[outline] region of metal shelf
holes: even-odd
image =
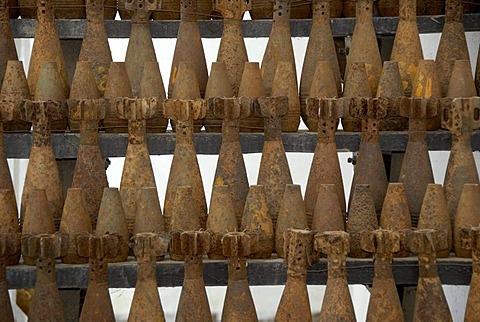
[[[270,260],[252,260],[248,262],[248,279],[250,285],[284,285],[286,280],[286,270],[281,259],[272,259]],[[442,284],[453,285],[469,285],[472,273],[472,260],[467,259],[451,257],[443,259],[438,259],[438,270]],[[60,289],[86,288],[88,283],[88,265],[71,265],[60,264],[56,265],[57,273],[57,284]],[[137,266],[132,257],[129,262],[109,264],[109,288],[134,288],[136,284],[136,275]],[[168,260],[157,263],[157,283],[159,287],[168,287],[181,286],[183,282],[184,267],[183,263]],[[374,274],[373,259],[348,259],[347,264],[347,275],[349,284],[362,284],[367,285],[372,284]],[[416,285],[418,278],[418,263],[416,257],[394,259],[393,266],[393,274],[397,285]],[[9,289],[33,288],[35,284],[35,267],[22,265],[7,267],[7,284]],[[227,286],[228,274],[226,261],[218,261],[204,260],[204,281],[207,286]],[[310,268],[307,277],[307,285],[325,285],[327,280],[327,259],[322,259]]]
[[[82,39],[85,31],[86,20],[56,20],[58,32],[61,39]],[[244,20],[242,23],[243,34],[245,38],[269,37],[272,24],[272,20]],[[151,21],[150,25],[153,38],[176,38],[180,22],[176,20],[174,21]],[[418,16],[417,23],[420,33],[437,33],[442,32],[444,21],[444,16]],[[105,24],[109,38],[130,38],[131,25],[130,21],[122,20],[106,20]],[[33,38],[37,21],[30,19],[16,19],[11,20],[13,33],[15,38]],[[394,36],[398,25],[398,17],[374,17],[375,30],[378,36]],[[347,36],[353,34],[355,23],[355,18],[335,18],[330,20],[333,36]],[[198,21],[202,38],[221,38],[223,27],[223,20]],[[291,33],[292,37],[309,37],[311,26],[311,19],[300,19],[291,21]],[[480,30],[480,14],[466,14],[464,17],[464,25],[465,31],[476,31]]]
[[[4,135],[4,144],[7,158],[28,159],[32,143],[32,133],[11,133]],[[283,133],[283,142],[286,152],[297,152],[314,153],[317,140],[317,133],[300,131],[296,133]],[[79,134],[71,133],[62,133],[60,134],[52,134],[52,142],[57,159],[72,159],[76,158],[80,141]],[[125,157],[128,140],[126,134],[115,134],[99,133],[100,148],[104,157]],[[173,154],[175,146],[175,136],[172,132],[163,134],[147,134],[147,141],[150,155],[164,155]],[[219,153],[221,142],[221,133],[196,133],[195,138],[195,147],[198,154],[214,155]],[[382,150],[386,152],[402,152],[406,150],[408,139],[408,132],[380,132],[380,142]],[[436,131],[427,133],[427,144],[430,151],[448,151],[451,147],[451,134],[447,131]],[[264,137],[262,133],[242,133],[240,137],[243,153],[262,153]],[[349,133],[339,131],[336,136],[337,148],[341,151],[358,151],[361,139],[361,133]],[[480,131],[474,131],[472,138],[472,151],[480,150]]]

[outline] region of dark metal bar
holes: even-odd
[[[85,31],[86,20],[57,20],[56,22],[59,35],[61,39],[82,39]],[[244,38],[250,38],[269,37],[272,24],[272,20],[246,20],[242,22]],[[150,24],[153,38],[176,38],[179,26],[179,21],[151,21]],[[444,20],[444,16],[418,16],[417,21],[420,33],[435,33],[442,32]],[[35,32],[36,20],[26,19],[16,19],[12,21],[13,34],[15,38],[33,38]],[[106,20],[105,23],[108,34],[110,38],[129,38],[131,27],[130,21]],[[398,23],[398,17],[375,17],[374,22],[377,35],[382,36],[395,35]],[[332,32],[334,36],[347,36],[353,34],[355,23],[355,18],[335,18],[331,20]],[[220,38],[223,30],[223,20],[210,20],[208,21],[198,21],[202,38]],[[311,19],[291,20],[291,33],[292,37],[308,37],[310,32],[311,24]],[[466,31],[476,31],[480,30],[480,14],[466,14],[464,17],[464,26]]]
[[[278,259],[270,260],[253,260],[248,262],[248,277],[250,285],[283,285],[286,280],[286,272],[282,260]],[[471,260],[452,257],[438,260],[438,266],[439,274],[443,284],[456,285],[469,285],[472,273]],[[88,283],[88,265],[70,265],[58,264],[57,269],[57,282],[60,289],[75,288],[86,288]],[[132,257],[130,262],[110,264],[109,271],[109,286],[113,288],[134,288],[136,284],[136,272],[137,266]],[[157,263],[157,283],[159,287],[167,287],[182,286],[184,267],[182,262],[164,261]],[[416,285],[418,278],[418,263],[415,257],[395,259],[393,265],[394,278],[398,285]],[[350,284],[371,284],[374,272],[372,259],[348,259],[347,264],[348,279]],[[7,268],[7,281],[9,289],[33,288],[35,283],[35,267],[20,265]],[[215,261],[205,260],[204,267],[204,278],[206,286],[226,286],[228,279],[227,265],[225,261]],[[312,266],[309,271],[307,281],[308,285],[325,285],[327,280],[327,263],[325,258],[318,263]]]

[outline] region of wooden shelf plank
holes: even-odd
[[[86,20],[82,19],[73,19],[71,20],[57,20],[56,23],[60,39],[82,39],[85,31]],[[245,38],[250,38],[269,37],[272,24],[272,20],[244,20],[242,23],[243,34]],[[178,33],[179,21],[150,21],[152,38],[176,38]],[[435,33],[442,32],[444,21],[444,16],[420,16],[416,18],[420,33]],[[122,20],[106,20],[105,24],[109,38],[129,38],[131,27],[130,21]],[[33,38],[37,21],[30,19],[15,19],[11,21],[12,23],[13,33],[15,38]],[[394,36],[398,25],[398,17],[374,17],[375,30],[378,36]],[[355,23],[355,18],[335,18],[330,20],[333,36],[347,36],[353,34]],[[223,20],[199,21],[200,33],[203,38],[220,38],[223,30]],[[291,33],[292,37],[308,37],[311,29],[311,19],[300,19],[291,21]],[[480,30],[480,14],[466,14],[464,17],[464,26],[466,31],[476,31]]]
[[[286,270],[281,259],[272,259],[270,260],[252,260],[248,262],[248,277],[250,285],[284,285],[286,280]],[[438,266],[439,274],[443,284],[456,285],[469,285],[472,273],[471,260],[453,257],[438,260]],[[86,288],[88,283],[88,265],[73,265],[57,264],[57,282],[60,289],[77,288]],[[110,264],[109,269],[109,288],[135,288],[137,263],[131,258],[129,262]],[[159,287],[168,287],[181,286],[183,282],[184,267],[182,262],[175,262],[168,260],[157,263],[157,282]],[[348,259],[347,264],[347,275],[350,284],[371,284],[374,276],[373,259]],[[395,259],[393,272],[396,283],[400,285],[417,285],[418,273],[417,257],[407,258]],[[35,267],[22,265],[7,267],[7,281],[9,289],[33,288],[35,283]],[[227,286],[228,276],[227,265],[225,261],[216,261],[204,260],[204,278],[206,286]],[[327,259],[322,259],[310,268],[307,279],[308,285],[325,285],[327,280]]]
[[[11,133],[4,135],[4,144],[7,158],[28,159],[31,147],[32,134],[28,133]],[[284,133],[282,138],[286,152],[296,152],[313,153],[316,147],[317,137],[316,133],[306,132]],[[62,133],[60,134],[52,134],[52,142],[57,159],[72,159],[76,158],[79,145],[79,134],[71,133]],[[121,157],[125,156],[127,144],[127,134],[112,134],[100,133],[100,147],[104,157]],[[175,136],[172,132],[163,134],[149,134],[147,139],[150,155],[166,155],[174,153],[175,143]],[[408,132],[380,132],[380,142],[383,152],[402,152],[406,149],[408,138]],[[195,137],[195,146],[198,154],[213,155],[218,154],[221,143],[221,133],[198,133]],[[427,144],[430,151],[448,151],[451,147],[451,134],[447,131],[436,131],[427,133]],[[361,137],[360,133],[349,133],[339,131],[336,136],[337,148],[342,151],[358,151]],[[263,133],[241,133],[241,140],[242,148],[244,153],[261,153],[263,146]],[[476,151],[480,150],[480,131],[474,131],[472,138],[472,150]]]

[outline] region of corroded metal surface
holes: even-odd
[[[318,195],[312,222],[312,230],[321,232],[330,231],[345,231],[345,213],[341,209],[337,194],[336,186],[333,184],[320,184],[318,190]]]
[[[153,233],[141,233],[135,235],[134,239],[133,250],[137,260],[137,282],[129,314],[128,321],[165,321],[165,318],[158,291],[156,277],[156,258],[160,256],[164,256],[168,250],[170,236],[166,235],[160,235]]]
[[[316,234],[314,244],[317,251],[328,255],[328,276],[326,288],[319,319],[320,322],[345,321],[356,321],[355,314],[351,297],[348,287],[346,272],[346,257],[350,248],[349,237],[346,232],[336,231],[332,231]]]
[[[157,189],[154,187],[146,187],[141,189],[138,193],[138,203],[136,209],[137,212],[135,220],[133,234],[144,233],[161,233],[165,231],[164,221],[160,204]]]
[[[471,258],[472,253],[462,247],[461,228],[471,226],[475,227],[479,225],[480,221],[480,184],[465,184],[463,187],[462,193],[459,200],[453,228],[453,240],[455,253],[457,257]]]
[[[474,80],[472,75],[470,61],[468,60],[456,60],[453,64],[452,74],[450,79],[446,96],[450,98],[467,98],[471,97],[476,96],[476,92]]]
[[[120,192],[126,217],[129,234],[132,238],[138,202],[137,194],[139,190],[145,187],[156,187],[155,179],[148,149],[146,142],[146,120],[154,117],[160,107],[161,102],[158,102],[156,98],[116,98],[116,112],[119,119],[128,120],[128,143],[122,175],[120,186]]]
[[[0,234],[17,234],[20,232],[18,218],[18,210],[15,198],[14,190],[10,189],[0,189]],[[20,252],[16,252],[1,256],[6,256],[5,261],[5,265],[14,265],[18,264],[20,257]]]
[[[265,90],[267,96],[272,96],[272,90],[274,78],[278,63],[282,61],[290,63],[294,66],[294,71],[296,71],[294,55],[290,29],[290,12],[291,0],[276,0],[274,4],[273,13],[273,25],[271,31],[263,57],[261,67],[261,74],[263,78],[263,83]],[[297,82],[296,72],[295,72],[294,78]]]
[[[411,96],[412,90],[412,84],[415,79],[419,62],[423,59],[423,55],[416,18],[416,0],[399,0],[399,22],[393,46],[390,60],[398,62],[401,77],[406,96]]]
[[[238,97],[245,97],[250,98],[253,100],[266,96],[265,89],[263,84],[262,77],[259,67],[259,62],[246,62],[244,68],[240,85],[238,93]],[[263,132],[264,127],[264,123],[261,117],[255,115],[251,115],[251,116],[247,118],[240,121],[240,132]]]
[[[161,8],[161,10],[156,11],[152,12],[152,16],[154,20],[179,20],[180,18],[180,0],[170,0],[168,1],[162,1]]]
[[[375,273],[372,286],[368,308],[366,321],[389,321],[393,322],[398,321],[404,321],[402,308],[392,271],[392,266],[393,254],[399,251],[401,247],[401,242],[400,233],[393,231],[381,229],[363,233],[361,239],[361,248],[367,252],[373,253],[375,269]]]
[[[317,131],[317,122],[316,118],[308,118],[306,107],[307,109],[306,101],[307,97],[335,97],[341,94],[341,77],[339,64],[330,24],[331,7],[334,1],[324,0],[317,0],[312,3],[313,14],[312,25],[306,50],[300,83],[300,102],[302,119],[306,124],[310,131]],[[323,86],[329,86],[328,89],[318,85],[319,80]]]
[[[300,103],[298,93],[298,86],[297,84],[295,67],[291,62],[279,61],[277,64],[272,85],[271,95],[272,97],[281,96],[288,96],[288,110],[281,120],[281,128],[282,132],[296,132],[300,123]]]
[[[13,119],[15,112],[15,107],[16,103],[14,102],[0,101],[0,189],[8,189],[12,190],[14,189],[10,170],[7,162],[7,158],[4,147],[4,123],[9,121]]]
[[[9,5],[8,0],[2,0],[0,3],[0,83],[3,83],[4,76],[6,71],[8,60],[18,60],[18,58],[13,36],[10,24],[9,13]]]
[[[337,148],[335,141],[335,135],[336,123],[340,117],[347,115],[348,111],[336,105],[336,101],[327,99],[309,98],[307,101],[308,114],[310,118],[318,120],[318,136],[315,151],[310,170],[305,193],[305,201],[306,211],[309,222],[309,227],[311,227],[314,212],[318,197],[320,184],[334,184],[336,189],[338,201],[342,212],[346,212],[345,196],[344,192],[342,176],[338,159]]]
[[[452,229],[451,220],[447,209],[447,205],[442,185],[435,184],[428,184],[427,187],[421,209],[418,225],[418,229],[424,229],[445,230],[447,233],[448,248],[442,251],[438,250],[437,253],[437,257],[449,257],[450,251],[452,248]]]
[[[385,61],[384,64],[382,74],[380,80],[376,97],[379,98],[395,99],[404,96],[405,94],[404,88],[402,84],[402,80],[399,69],[399,63],[392,61]],[[408,129],[408,119],[397,115],[388,115],[386,118],[380,119],[379,128],[380,131],[402,131]],[[406,96],[411,96],[411,94],[407,94]],[[411,87],[411,81],[409,86]]]
[[[52,212],[52,208],[49,206],[45,190],[35,189],[30,192],[29,200],[26,204],[25,216],[23,217],[22,235],[52,234],[55,233],[55,227]],[[35,265],[35,260],[26,253],[22,253],[23,257],[24,263],[31,266]]]
[[[318,109],[315,109],[313,115],[310,115],[311,112],[310,105],[307,101],[314,98],[336,98],[339,94],[335,82],[334,70],[331,62],[327,61],[319,61],[316,66],[315,72],[312,77],[311,84],[308,94],[308,98],[306,98],[304,103],[301,98],[301,116],[311,132],[318,132]],[[339,120],[336,120],[335,128],[336,128]],[[302,96],[307,94],[301,94]]]
[[[214,243],[214,239],[208,232],[200,231],[190,231],[182,232],[176,231],[172,232],[171,247],[175,253],[183,254],[185,261],[185,271],[184,280],[176,315],[176,321],[203,321],[208,322],[212,321],[212,317],[203,279],[203,263],[202,256],[208,253],[212,247],[215,247]]]
[[[58,70],[59,80],[64,97],[67,98],[69,94],[69,87],[66,66],[56,27],[54,21],[54,17],[53,0],[37,0],[37,14],[38,24],[35,33],[35,37],[29,65],[28,76],[28,82],[31,94],[33,96],[37,88],[37,83],[42,83],[39,81],[42,64],[47,61],[54,61],[56,64],[56,69]],[[54,99],[51,97],[47,99]]]
[[[208,109],[213,110],[214,115],[219,118],[223,119],[222,126],[222,143],[220,149],[215,173],[213,186],[220,185],[228,185],[231,189],[231,193],[235,215],[237,219],[237,226],[241,226],[242,217],[249,186],[242,150],[240,143],[239,128],[240,120],[247,118],[252,112],[252,101],[249,97],[233,98],[222,98],[218,97],[208,101]]]
[[[52,61],[44,61],[41,66],[36,89],[34,93],[34,101],[48,101],[52,100],[62,102],[68,98],[69,92],[65,93],[62,89],[61,76],[58,72],[56,66],[56,62]],[[57,119],[51,119],[50,122],[52,132],[63,132],[67,128],[68,122],[64,109],[64,105],[60,103],[59,107],[61,110],[61,116]]]
[[[97,235],[83,234],[76,237],[76,241],[78,245],[78,254],[89,259],[89,275],[87,291],[80,316],[79,321],[84,322],[97,320],[98,321],[113,322],[115,319],[108,288],[108,263],[117,256],[118,252],[122,252],[122,237],[115,234],[105,234],[101,233]]]
[[[191,186],[179,186],[176,188],[175,197],[171,210],[172,214],[170,219],[169,217],[169,232],[180,231],[189,231],[201,229],[200,218],[196,212],[196,206],[192,196],[193,192]],[[170,247],[170,259],[180,261],[184,259],[182,252],[174,251],[177,249]]]
[[[71,264],[87,263],[88,261],[86,258],[79,256],[75,236],[79,234],[92,234],[92,228],[86,204],[84,191],[80,188],[68,188],[62,215],[62,218],[59,231],[69,236],[70,240],[66,254],[61,258],[62,263]]]
[[[216,244],[221,246],[221,240],[224,234],[228,232],[233,232],[238,230],[237,219],[235,215],[234,205],[230,186],[224,185],[214,185],[212,191],[212,195],[209,207],[209,212],[206,225],[206,228],[216,235]],[[217,247],[208,253],[209,259],[226,259],[224,258],[221,247]]]
[[[170,221],[172,216],[175,199],[176,191],[179,186],[190,186],[192,190],[192,196],[194,204],[194,213],[198,216],[202,229],[206,226],[207,209],[205,196],[202,179],[194,146],[194,129],[193,124],[194,120],[200,120],[204,118],[206,113],[206,106],[203,100],[198,99],[196,100],[168,100],[164,102],[164,114],[177,124],[175,149],[168,180],[165,199],[164,210],[164,216],[167,233],[170,230]]]
[[[226,63],[222,62],[213,62],[211,66],[211,70],[206,89],[205,94],[205,101],[210,102],[214,97],[225,98],[233,98],[234,94],[232,86],[228,76],[227,71]],[[206,132],[222,132],[222,118],[215,115],[213,106],[208,106],[206,116],[204,122]]]
[[[92,65],[92,69],[99,92],[103,95],[105,91],[106,87],[107,78],[112,60],[112,56],[108,41],[108,38],[104,23],[104,16],[109,9],[105,8],[108,4],[108,0],[86,0],[86,9],[87,21],[86,28],[79,57],[79,61],[89,61]]]
[[[246,257],[257,251],[257,236],[248,234],[241,232],[231,232],[224,235],[221,240],[221,247],[223,255],[228,258],[228,284],[223,307],[222,316],[222,321],[250,321],[254,322],[258,321],[256,311],[247,278],[247,268]],[[217,243],[216,247],[220,247]]]
[[[124,133],[128,131],[128,121],[119,119],[117,115],[116,103],[115,102],[117,98],[124,98],[133,97],[131,86],[127,72],[125,63],[121,62],[112,62],[109,69],[109,73],[107,77],[106,86],[104,94],[105,98],[110,100],[111,104],[107,104],[106,107],[105,117],[103,121],[103,124],[105,132],[116,133]]]
[[[54,0],[55,12],[55,19],[81,19],[85,18],[85,0]]]
[[[128,256],[128,245],[129,237],[125,214],[122,204],[122,201],[119,192],[117,188],[104,188],[103,195],[99,211],[97,224],[95,232],[95,236],[102,236],[105,234],[117,234],[119,239],[117,248],[114,255],[110,257],[109,262],[113,263],[126,261]]]
[[[74,103],[68,105],[79,105],[81,100],[94,100],[100,98],[100,93],[96,85],[95,76],[92,69],[92,64],[88,61],[78,61],[76,66],[75,73],[73,77],[72,82],[70,93],[69,102]],[[76,118],[69,115],[68,121],[69,127],[72,132],[78,132],[81,128],[82,117],[78,118],[81,114]]]
[[[473,271],[466,305],[465,316],[464,321],[468,322],[472,322],[479,318],[480,311],[480,288],[479,290],[480,282],[480,266],[479,268],[480,260],[480,256],[479,249],[480,243],[480,227],[464,227],[461,232],[462,246],[463,248],[472,252],[472,261]]]
[[[105,163],[99,147],[98,129],[98,125],[105,115],[105,102],[101,100],[91,99],[82,99],[78,100],[72,99],[67,100],[69,111],[69,120],[80,121],[80,143],[72,181],[72,188],[81,188],[84,190],[87,210],[91,220],[92,228],[95,229],[97,223],[97,219],[104,188],[108,187]]]
[[[419,64],[417,75],[413,84],[413,91],[412,96],[418,98],[432,99],[441,97],[441,90],[438,75],[437,69],[433,60],[422,60]],[[441,121],[440,113],[436,112],[438,113],[427,116],[426,127],[426,131],[430,131],[439,130]]]
[[[443,105],[442,116],[442,127],[449,129],[452,134],[452,146],[447,166],[444,182],[444,190],[448,208],[448,212],[453,223],[458,205],[458,201],[464,184],[468,183],[479,184],[479,176],[472,151],[471,144],[471,139],[472,131],[480,127],[480,122],[478,119],[478,112],[480,108],[480,97],[467,99],[455,99],[450,104],[448,99]],[[471,69],[467,72],[471,75]],[[463,83],[459,79],[458,83]],[[473,81],[469,83],[473,86]]]
[[[156,98],[159,102],[164,100],[166,97],[165,90],[158,62],[145,62],[139,89],[139,97],[146,98]],[[148,133],[162,133],[166,132],[168,121],[163,114],[163,109],[159,108],[156,112],[156,115],[152,118],[147,120],[146,124]]]
[[[195,71],[197,81],[200,92],[200,97],[204,97],[206,87],[208,79],[208,74],[204,50],[197,21],[198,17],[197,12],[197,0],[181,0],[180,7],[180,13],[181,19],[173,58],[169,83],[168,90],[168,98],[191,99],[190,97],[174,97],[174,88],[177,83],[180,63],[188,61],[192,64]]]
[[[444,24],[435,61],[435,65],[441,89],[441,96],[443,97],[447,96],[448,88],[453,68],[452,60],[469,60],[469,53],[463,23],[463,1],[457,0],[446,0],[445,24]]]
[[[5,75],[0,94],[0,99],[6,102],[15,104],[15,103],[25,99],[31,99],[31,96],[22,61],[13,60],[7,62]],[[30,132],[31,127],[31,123],[24,121],[17,117],[15,117],[11,120],[7,122],[4,111],[2,106],[2,122],[5,123],[3,127],[5,132]]]
[[[228,0],[216,0],[214,3],[214,10],[220,13],[224,19],[224,26],[216,61],[225,63],[230,84],[231,84],[234,95],[237,97],[241,81],[245,63],[248,62],[248,57],[243,36],[241,23],[244,13],[252,8],[252,2],[244,0],[226,1]]]
[[[372,92],[370,88],[368,83],[367,64],[363,62],[353,62],[349,64],[349,73],[345,75],[345,84],[343,97],[348,98],[372,98]],[[362,122],[356,119],[345,115],[342,119],[343,130],[349,132],[358,132],[362,131]]]
[[[375,204],[376,213],[381,214],[382,206],[388,184],[388,180],[379,140],[379,120],[387,117],[389,110],[393,109],[389,100],[377,99],[360,99],[352,99],[350,107],[350,116],[362,120],[362,139],[357,160],[355,166],[350,194],[351,198],[356,184],[366,184],[370,185],[371,194]]]
[[[125,3],[125,9],[130,12],[131,17],[131,30],[130,39],[125,58],[125,63],[127,71],[131,84],[134,97],[139,96],[141,81],[145,62],[155,62],[157,61],[149,26],[149,18],[152,11],[160,9],[161,5],[161,0],[151,0],[147,1],[141,0],[130,0]]]
[[[280,206],[275,231],[275,248],[278,257],[283,258],[285,257],[284,243],[285,245],[284,234],[290,229],[308,229],[308,221],[305,209],[305,204],[303,200],[300,185],[286,184],[285,191]]]
[[[285,233],[285,246],[284,250],[285,256],[284,262],[287,269],[287,280],[275,317],[275,321],[312,321],[312,316],[306,282],[308,267],[316,261],[317,257],[314,248],[314,232],[305,230],[288,229]]]
[[[10,258],[15,257],[21,253],[20,239],[20,235],[17,233],[10,232],[12,233],[0,233],[0,316],[2,319],[2,321],[9,322],[14,322],[14,317],[10,301],[10,297],[8,291],[6,276],[6,266],[8,266]]]
[[[427,119],[437,115],[438,111],[438,100],[433,99],[429,100],[418,98],[406,98],[401,100],[397,112],[400,115],[409,118],[409,139],[400,171],[399,178],[399,182],[403,183],[413,224],[415,227],[428,183],[434,183],[434,178],[426,141],[426,127]]]
[[[418,253],[419,271],[419,276],[415,301],[413,321],[452,321],[452,317],[449,309],[438,273],[436,255],[436,251],[446,249],[448,245],[445,231],[439,231],[426,229],[414,231],[407,236],[407,247],[414,253]]]
[[[383,229],[395,231],[401,231],[407,229],[411,229],[412,227],[407,198],[404,187],[402,183],[389,183],[382,210],[380,221],[380,227]],[[396,257],[407,257],[409,253],[405,250],[401,250],[393,255]]]
[[[44,189],[48,200],[48,206],[55,221],[56,227],[59,225],[64,201],[60,177],[51,142],[51,136],[50,125],[52,120],[59,120],[64,117],[63,108],[63,103],[58,101],[25,101],[20,109],[22,119],[33,123],[33,129],[32,146],[23,189],[20,218],[24,218],[26,208],[32,191],[36,189]]]
[[[274,227],[270,215],[266,196],[265,187],[260,185],[252,185],[250,188],[246,201],[240,230],[250,234],[258,234],[257,252],[250,255],[251,258],[258,259],[270,259],[274,246]]]
[[[40,234],[38,235],[26,235],[22,236],[22,253],[29,257],[36,259],[36,280],[34,293],[28,315],[29,321],[65,321],[63,308],[56,282],[56,278],[55,259],[66,254],[68,246],[68,237],[62,234]]]
[[[476,67],[475,78],[475,82],[477,94],[478,95],[480,96],[480,46],[479,44],[479,49],[478,54]]]
[[[275,227],[279,209],[285,188],[285,184],[292,184],[292,179],[288,163],[282,141],[281,120],[286,114],[288,110],[288,98],[285,96],[258,98],[259,106],[256,106],[256,113],[264,118],[264,125],[265,129],[264,144],[260,165],[259,173],[257,179],[257,185],[264,185],[267,201],[268,211],[274,226]]]
[[[367,184],[356,184],[352,190],[353,195],[349,204],[348,219],[346,229],[350,237],[351,243],[351,247],[349,253],[349,257],[360,258],[368,258],[372,256],[363,250],[361,241],[362,239],[362,234],[377,230],[379,226],[374,201],[370,192],[370,186]]]
[[[372,97],[376,94],[378,85],[382,70],[382,62],[379,49],[374,27],[373,22],[374,3],[370,0],[358,0],[356,6],[356,22],[354,32],[352,38],[352,42],[349,53],[345,74],[345,79],[348,80],[353,63],[365,63],[370,94],[368,97]]]

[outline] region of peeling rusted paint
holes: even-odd
[[[89,270],[87,291],[80,316],[79,322],[95,321],[94,320],[110,322],[115,321],[115,318],[108,288],[108,263],[120,252],[122,252],[122,237],[115,234],[105,234],[100,233],[95,235],[87,234],[83,234],[76,237],[76,241],[78,245],[78,254],[89,259]]]
[[[278,217],[275,229],[275,248],[278,257],[283,258],[286,256],[284,249],[285,240],[284,239],[284,234],[290,229],[308,229],[308,221],[305,209],[305,204],[302,197],[300,185],[287,184],[284,193],[279,210]]]
[[[272,91],[275,74],[278,63],[282,61],[287,62],[293,65],[295,84],[297,80],[295,64],[295,60],[291,38],[290,23],[291,0],[276,0],[273,9],[273,25],[271,31],[263,57],[261,67],[261,73],[266,94],[266,96],[273,96]]]
[[[314,248],[314,232],[306,230],[288,229],[285,233],[285,247],[284,251],[285,255],[284,263],[287,269],[287,280],[275,317],[275,321],[312,321],[312,316],[306,282],[308,267],[316,261],[317,257]]]
[[[346,273],[346,257],[350,248],[349,243],[349,237],[346,232],[336,231],[330,231],[316,234],[314,244],[317,251],[328,255],[328,278],[324,297],[320,314],[319,321],[323,322],[342,321],[356,321],[355,314],[351,297],[348,287],[348,283]]]
[[[118,245],[113,256],[110,256],[109,262],[114,263],[127,261],[128,254],[129,250],[128,245],[129,237],[125,214],[122,204],[122,201],[119,192],[117,188],[104,188],[103,195],[99,211],[98,220],[95,232],[94,231],[95,236],[102,236],[105,234],[114,234],[118,235]]]
[[[257,182],[258,185],[263,185],[265,189],[268,211],[274,227],[275,227],[278,213],[286,184],[293,184],[288,162],[282,140],[281,131],[281,118],[286,115],[288,108],[288,98],[285,96],[276,96],[278,97],[259,98],[256,112],[264,118],[264,124],[265,130],[264,143]]]
[[[105,162],[102,156],[99,146],[98,129],[98,125],[105,116],[105,101],[93,99],[80,99],[82,100],[68,99],[69,115],[69,120],[80,121],[80,145],[78,151],[72,182],[72,188],[81,188],[84,190],[88,214],[90,216],[92,228],[95,229],[97,223],[97,219],[104,188],[108,187]]]
[[[349,204],[348,219],[346,227],[346,230],[349,234],[351,242],[351,246],[349,254],[350,257],[359,258],[368,258],[372,256],[362,249],[362,234],[375,231],[379,228],[377,213],[375,209],[375,204],[370,192],[370,186],[367,184],[356,184],[352,190],[353,195]]]
[[[257,252],[250,255],[251,258],[258,259],[268,259],[270,258],[274,248],[274,227],[270,216],[266,198],[265,187],[260,185],[252,185],[250,188],[246,201],[240,230],[246,232],[246,233],[258,235]]]
[[[233,232],[238,230],[237,220],[235,215],[234,204],[232,198],[231,187],[224,185],[215,185],[212,190],[212,195],[209,208],[209,212],[206,225],[206,228],[216,236],[216,244],[221,246],[221,240],[224,234],[228,232]],[[217,247],[208,253],[209,259],[226,259],[224,258],[221,247]]]
[[[208,253],[212,247],[215,247],[213,237],[210,233],[203,231],[190,231],[182,232],[176,231],[172,232],[171,247],[175,253],[183,254],[185,262],[185,272],[183,284],[176,315],[176,321],[203,321],[208,322],[212,321],[212,317],[206,292],[203,277],[203,263],[202,256]]]
[[[137,260],[137,282],[128,318],[129,322],[138,321],[165,321],[165,318],[157,287],[156,270],[156,257],[163,256],[167,253],[170,239],[169,235],[160,235],[153,233],[140,233],[135,235],[134,239],[133,250]]]
[[[109,0],[86,0],[86,11],[87,21],[85,33],[83,39],[79,57],[79,61],[89,61],[92,65],[92,69],[98,89],[102,96],[105,92],[107,79],[109,72],[110,65],[112,61],[112,56],[108,41],[108,37],[104,23],[104,17],[111,9],[107,8]]]
[[[413,91],[412,96],[418,98],[433,99],[437,99],[441,97],[441,91],[436,64],[433,60],[422,60],[419,64],[417,75],[413,84]],[[437,113],[427,116],[426,125],[426,131],[434,131],[440,129],[441,119],[439,111]]]
[[[246,257],[257,251],[257,236],[248,234],[241,232],[229,232],[222,237],[221,242],[221,246],[223,255],[228,258],[228,284],[223,307],[222,316],[222,321],[250,321],[254,322],[258,321],[256,311],[247,278],[247,268]],[[220,247],[217,243],[216,247]]]
[[[240,122],[251,115],[252,111],[252,101],[249,97],[233,98],[221,98],[219,97],[208,100],[208,109],[213,110],[214,115],[219,118],[223,119],[222,126],[222,144],[220,148],[214,180],[213,186],[220,185],[228,185],[231,189],[231,193],[234,206],[234,210],[237,221],[237,226],[241,225],[242,218],[249,187],[248,179],[241,146],[240,144],[239,127]]]
[[[439,231],[426,229],[414,231],[407,236],[407,244],[410,251],[418,254],[419,270],[419,276],[415,301],[413,321],[452,321],[452,317],[449,309],[438,273],[436,255],[436,251],[446,249],[448,245],[445,231]]]
[[[34,293],[28,315],[29,321],[65,321],[64,311],[56,281],[56,276],[55,259],[65,255],[68,247],[68,237],[62,234],[41,234],[39,235],[26,235],[22,236],[22,253],[27,256],[36,259],[36,280]]]
[[[312,227],[312,222],[319,191],[321,184],[334,184],[336,189],[338,199],[341,211],[346,213],[346,207],[342,176],[338,159],[335,137],[336,123],[340,117],[347,115],[348,111],[341,107],[336,105],[337,101],[328,99],[310,98],[307,101],[308,112],[310,117],[318,120],[318,134],[317,143],[308,178],[305,194],[305,203],[307,216],[309,223],[309,227]]]

